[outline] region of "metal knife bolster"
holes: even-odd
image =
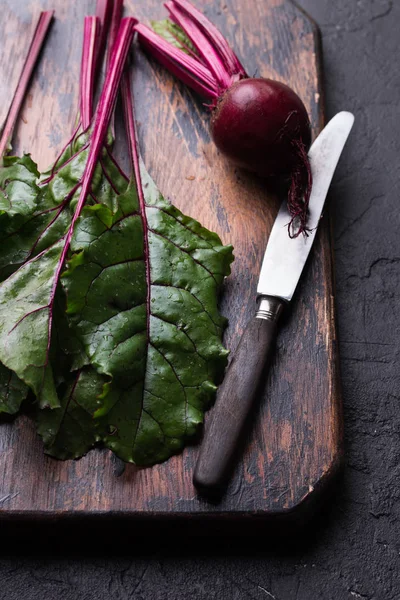
[[[264,295],[260,295],[257,300],[258,304],[256,315],[255,315],[257,319],[261,319],[277,323],[284,309],[286,303],[282,299],[277,297]]]

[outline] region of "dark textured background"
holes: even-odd
[[[341,108],[352,110],[356,116],[356,127],[337,174],[332,195],[335,230],[337,297],[346,434],[346,470],[322,518],[310,525],[299,538],[283,542],[279,548],[263,534],[253,540],[207,544],[206,540],[153,538],[147,541],[145,553],[141,553],[142,541],[131,532],[125,537],[126,549],[117,553],[111,537],[107,549],[100,552],[95,548],[79,553],[85,534],[76,536],[76,543],[65,550],[62,538],[37,536],[37,542],[22,546],[9,535],[0,538],[0,600],[239,600],[245,599],[266,600],[400,600],[400,399],[398,366],[400,322],[400,257],[398,197],[400,177],[400,127],[398,123],[400,100],[400,1],[393,0],[302,0],[301,4],[319,23],[323,34],[328,117]]]

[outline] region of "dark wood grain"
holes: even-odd
[[[261,392],[260,410],[241,462],[225,497],[217,506],[198,500],[191,480],[198,449],[193,447],[162,465],[144,471],[128,465],[123,471],[108,451],[94,451],[80,461],[62,463],[46,457],[33,425],[26,417],[0,425],[0,497],[2,517],[22,515],[104,514],[111,513],[134,516],[171,515],[272,515],[290,512],[313,498],[338,467],[341,455],[341,405],[338,384],[332,267],[328,219],[323,220],[301,286],[278,336],[278,350],[269,378]],[[266,191],[264,182],[234,169],[218,153],[209,138],[207,112],[198,99],[137,50],[134,60],[134,90],[142,156],[162,192],[180,208],[220,234],[224,242],[234,244],[236,259],[222,298],[222,312],[231,320],[224,341],[233,350],[255,308],[256,282],[264,249],[279,203]],[[227,0],[223,2],[197,1],[227,36],[249,72],[285,81],[300,94],[309,111],[315,135],[324,122],[318,30],[308,17],[288,0]],[[15,141],[16,151],[29,149],[42,167],[51,162],[71,129],[76,110],[83,13],[94,10],[94,2],[42,1],[42,8],[55,7],[57,19],[51,32],[43,59],[24,108]],[[3,115],[25,53],[31,27],[30,17],[36,3],[3,1],[0,77],[0,110]],[[145,20],[165,15],[159,0],[128,0],[127,11]]]

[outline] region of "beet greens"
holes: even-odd
[[[8,409],[17,412],[19,385],[29,387],[36,399],[38,429],[48,454],[63,459],[80,457],[97,443],[102,443],[126,461],[147,465],[164,460],[181,449],[196,431],[212,399],[226,364],[228,354],[221,342],[225,321],[216,307],[219,289],[233,259],[231,246],[223,246],[218,236],[184,215],[163,198],[139,159],[133,110],[133,98],[127,69],[122,75],[136,20],[121,19],[122,1],[98,1],[97,16],[85,19],[80,85],[79,113],[74,132],[50,170],[40,176],[33,162],[29,164],[37,195],[32,210],[8,220],[0,230],[0,360],[12,370],[0,372],[0,386],[10,373]],[[120,79],[132,173],[128,179],[112,155],[113,111]],[[93,118],[93,97],[107,38],[104,33],[109,23],[106,79],[96,113]]]

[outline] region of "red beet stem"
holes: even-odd
[[[173,0],[165,3],[165,6],[170,13],[170,17],[185,33],[189,38],[208,67],[213,74],[220,87],[220,96],[232,83],[232,78],[218,52],[208,38],[203,32],[196,22],[191,19]]]
[[[138,195],[143,196],[143,192],[140,180],[139,155],[138,149],[136,128],[133,110],[133,100],[131,88],[131,79],[128,71],[126,68],[121,84],[121,92],[123,105],[125,126],[127,131],[129,154],[135,177],[138,190]],[[144,197],[139,199],[141,204],[144,204]]]
[[[58,155],[54,163],[49,177],[41,181],[41,185],[48,184],[58,171],[60,161],[69,146],[73,156],[72,148],[75,141],[82,132],[82,127],[85,131],[89,126],[92,118],[94,86],[96,76],[100,60],[100,55],[98,51],[100,34],[103,30],[99,17],[85,17],[83,42],[81,62],[79,95],[78,108],[71,137],[67,141]],[[93,60],[93,44],[95,41],[95,60]]]
[[[111,59],[112,51],[114,44],[116,40],[122,17],[123,11],[123,0],[114,0],[109,33],[108,39],[107,58],[107,66],[108,68]]]
[[[302,234],[307,237],[310,230],[307,226],[308,214],[308,209],[312,186],[313,181],[311,167],[305,146],[301,141],[295,141],[294,143],[298,160],[291,174],[291,180],[288,195],[288,209],[292,219],[288,225],[289,238],[295,238]]]
[[[123,10],[123,0],[114,0],[110,26],[109,31],[107,47],[106,66],[108,70],[110,63],[113,49],[118,33],[122,18]],[[110,120],[110,128],[112,135],[113,141],[115,138],[115,109]],[[137,21],[135,18],[135,24]]]
[[[100,20],[101,32],[98,41],[96,51],[96,74],[98,74],[102,63],[102,59],[104,52],[106,46],[110,22],[111,21],[114,8],[114,0],[97,0],[96,11],[96,17]]]
[[[80,96],[80,105],[81,123],[84,130],[88,128],[91,122],[93,114],[93,100],[96,66],[98,55],[98,47],[101,28],[100,20],[96,17],[92,16],[87,16],[84,22],[84,36],[81,67]]]
[[[228,43],[221,33],[205,15],[191,4],[188,0],[172,0],[172,3],[186,13],[190,17],[191,21],[201,28],[210,41],[212,45],[218,53],[226,70],[233,79],[232,83],[239,79],[247,77],[247,75],[236,55],[230,47]]]
[[[168,0],[165,4],[170,16],[170,20],[178,25],[196,48],[197,55],[192,52],[187,53],[171,44],[152,30],[141,24],[137,26],[140,42],[153,56],[173,74],[198,93],[210,101],[210,108],[215,108],[218,100],[235,82],[247,77],[245,70],[225,39],[215,26],[199,11],[186,0]]]
[[[113,51],[109,69],[107,71],[106,78],[96,113],[95,123],[91,137],[87,161],[81,182],[76,187],[81,184],[81,190],[76,208],[70,225],[65,237],[64,245],[57,265],[48,306],[49,310],[48,338],[50,343],[54,312],[53,307],[60,278],[70,246],[76,223],[81,213],[89,194],[94,174],[104,142],[115,103],[124,67],[133,37],[135,19],[124,19],[121,24]],[[75,193],[75,189],[70,192]]]
[[[147,286],[146,306],[147,310],[147,335],[149,338],[150,328],[150,321],[149,321],[151,301],[151,276],[150,269],[149,228],[147,218],[145,201],[141,177],[136,127],[134,118],[133,101],[129,72],[126,69],[122,82],[122,97],[124,112],[124,116],[128,137],[128,142],[131,162],[133,168],[139,202],[140,216],[142,222],[144,241],[144,257]]]
[[[51,22],[55,11],[46,11],[41,13],[37,25],[18,84],[13,100],[4,124],[0,140],[0,161],[7,151],[8,144],[10,143],[18,116],[27,91],[28,86],[34,69],[39,57],[42,48]]]
[[[71,139],[67,145],[73,141],[79,132],[81,127],[84,131],[90,126],[93,116],[94,97],[97,80],[102,64],[110,26],[116,5],[120,5],[120,0],[97,0],[96,9],[96,16],[86,16],[84,22],[84,31],[80,78],[80,86],[79,109]],[[107,68],[109,63],[109,56],[107,56]],[[117,32],[120,23],[120,19],[117,24]],[[115,40],[116,33],[114,30],[113,35]]]
[[[55,280],[57,284],[64,263],[67,256],[76,222],[81,213],[90,190],[92,180],[102,147],[103,147],[109,124],[114,108],[123,71],[133,37],[134,33],[134,27],[136,20],[132,18],[127,18],[122,20],[115,44],[113,50],[109,68],[107,72],[106,79],[100,99],[96,114],[95,122],[91,139],[88,158],[82,179],[82,187],[75,211],[66,237],[65,242],[57,269]]]
[[[140,23],[136,24],[136,30],[142,45],[164,66],[184,83],[201,95],[215,103],[219,96],[218,84],[209,69],[198,60],[188,55],[165,40],[148,27]]]

